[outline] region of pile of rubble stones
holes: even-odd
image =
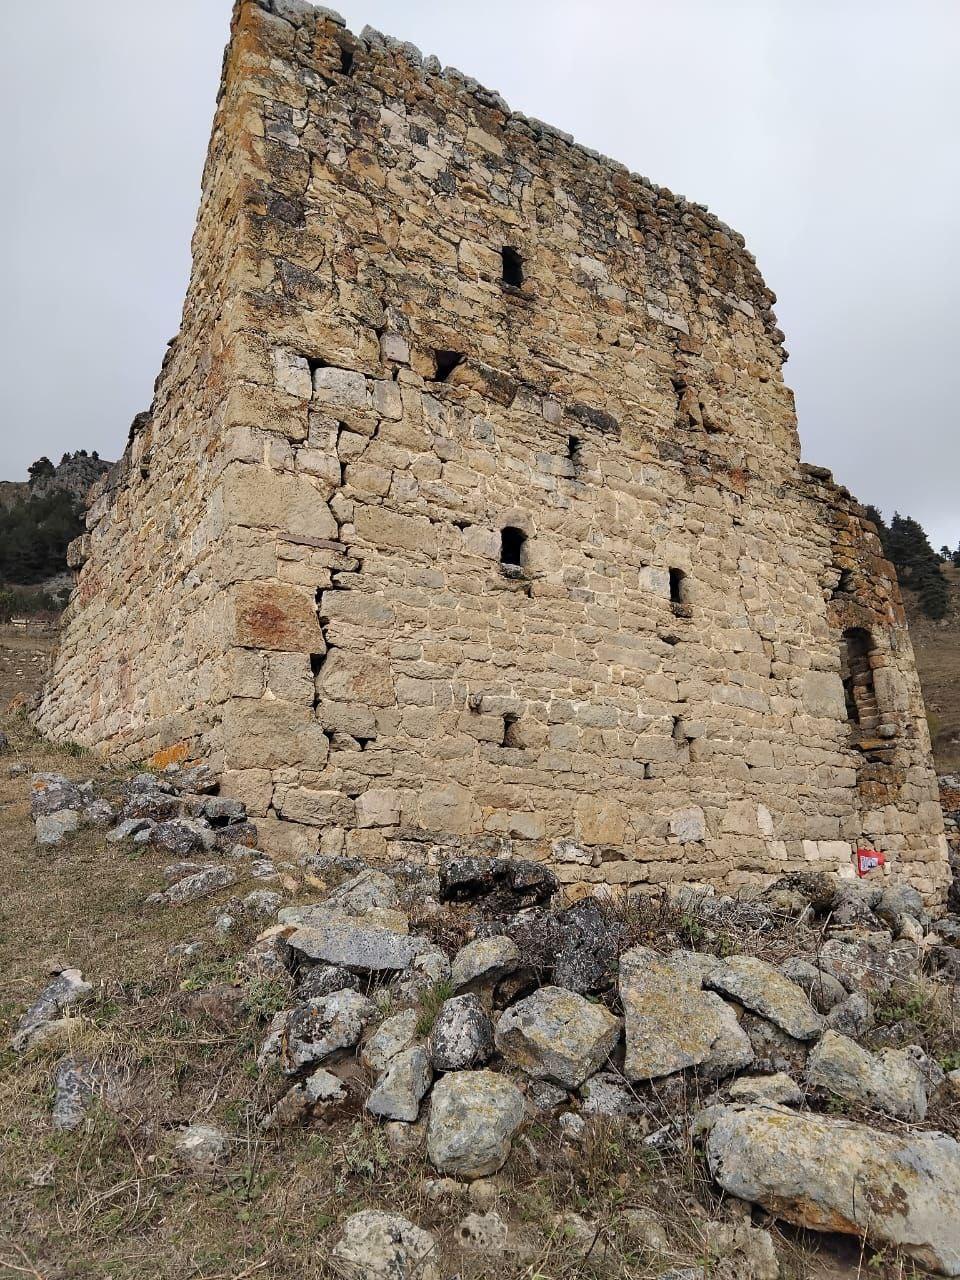
[[[960,979],[960,918],[930,919],[916,891],[881,880],[843,881],[821,874],[786,876],[749,903],[691,885],[674,894],[663,936],[632,938],[630,913],[589,897],[564,906],[548,867],[515,859],[459,857],[433,868],[413,864],[379,869],[346,858],[318,860],[312,870],[338,886],[314,903],[282,906],[281,894],[261,892],[260,914],[276,915],[241,962],[241,982],[268,979],[287,994],[262,1043],[258,1064],[282,1082],[261,1122],[270,1129],[334,1115],[356,1080],[357,1057],[369,1076],[365,1109],[384,1124],[393,1150],[424,1149],[440,1178],[483,1181],[502,1168],[521,1129],[532,1116],[555,1119],[566,1141],[576,1142],[590,1122],[628,1125],[639,1145],[680,1146],[692,1131],[718,1187],[793,1224],[862,1236],[877,1246],[894,1245],[936,1272],[960,1275],[960,1144],[924,1123],[931,1108],[960,1101],[960,1070],[946,1071],[911,1040],[908,1020],[875,1034],[876,1003],[914,987],[922,969],[934,983]],[[235,883],[241,859],[249,874],[276,877],[274,864],[251,847],[257,835],[239,803],[212,795],[213,778],[200,769],[132,778],[115,806],[94,798],[92,786],[38,774],[31,789],[39,842],[85,823],[111,828],[106,839],[149,842],[178,856],[150,905],[176,905]],[[430,1274],[431,1236],[404,1220],[372,1209],[347,1220],[335,1259],[344,1275],[366,1275],[363,1250],[380,1250],[398,1276]],[[70,1128],[95,1097],[108,1102],[121,1086],[101,1068],[64,1058],[57,1066],[54,1123]],[[76,970],[63,970],[25,1014],[13,1040],[19,1052],[44,1037],[91,989]],[[802,946],[777,964],[752,954],[718,954],[720,937],[783,935],[786,921]],[[180,1154],[195,1167],[215,1166],[229,1148],[229,1137],[206,1125],[181,1134]],[[693,1079],[706,1103],[692,1114],[668,1106]],[[678,945],[677,920],[695,921],[698,949]]]

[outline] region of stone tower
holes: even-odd
[[[802,465],[773,300],[741,238],[706,211],[509,108],[495,92],[373,30],[354,37],[336,14],[293,0],[239,0],[205,172],[183,323],[164,360],[150,410],[136,419],[124,457],[94,492],[58,661],[36,717],[41,731],[128,759],[206,757],[255,816],[267,848],[421,858],[460,847],[551,860],[564,881],[622,885],[704,878],[732,889],[796,868],[847,869],[856,842],[872,843],[934,903],[949,877],[923,704],[895,576],[861,507],[822,470]]]

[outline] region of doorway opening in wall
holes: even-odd
[[[856,627],[844,631],[841,640],[841,672],[847,716],[851,724],[863,730],[875,729],[879,720],[871,658],[875,646],[869,631]]]
[[[527,539],[526,533],[520,528],[513,526],[505,526],[501,531],[501,540],[500,561],[503,571],[510,576],[517,576],[522,572],[523,558],[523,549]]]

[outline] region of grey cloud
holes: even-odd
[[[958,141],[960,10],[951,0],[805,0],[687,0],[667,6],[655,0],[537,0],[438,5],[435,0],[372,0],[341,6],[352,30],[369,24],[407,39],[499,90],[515,108],[543,118],[713,210],[744,233],[779,301],[777,310],[792,356],[785,374],[796,393],[805,458],[831,467],[860,497],[890,512],[897,506],[921,519],[936,544],[960,542],[960,509],[955,498],[958,445],[951,394],[958,336],[953,301],[960,287],[960,251],[953,225],[960,189]],[[0,209],[0,240],[7,253],[7,301],[0,324],[0,477],[17,478],[36,456],[83,446],[116,457],[133,414],[147,404],[166,340],[176,331],[189,265],[188,249],[230,7],[229,0],[165,0],[161,6],[128,0],[47,0],[41,5],[6,4],[0,11],[0,92],[7,124],[7,198]]]

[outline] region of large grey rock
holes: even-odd
[[[337,919],[327,923],[317,924],[308,928],[298,928],[286,939],[289,949],[311,960],[336,965],[364,974],[403,970],[411,965],[419,951],[429,949],[424,940],[381,927],[360,922]]]
[[[71,1055],[60,1059],[54,1074],[52,1120],[53,1128],[59,1131],[71,1131],[77,1128],[93,1105],[98,1102],[114,1107],[120,1103],[120,1088],[114,1073],[101,1063]]]
[[[451,969],[450,981],[455,991],[460,991],[473,984],[492,983],[515,971],[520,962],[520,951],[511,938],[502,935],[477,939],[465,945],[455,956]]]
[[[406,1009],[388,1017],[380,1024],[364,1045],[361,1052],[361,1060],[366,1067],[375,1072],[384,1072],[393,1058],[413,1045],[417,1037],[418,1014],[415,1009]]]
[[[719,1041],[724,1060],[728,1059],[734,1033],[723,1001],[715,994],[701,990],[699,973],[685,962],[675,962],[647,948],[635,946],[620,957],[619,989],[625,1016],[626,1048],[624,1075],[631,1080],[658,1078],[711,1061]],[[743,1066],[749,1063],[747,1047],[741,1043]]]
[[[799,957],[793,957],[780,965],[780,971],[785,977],[803,990],[817,1011],[825,1015],[847,997],[847,992],[841,983],[832,975],[810,962]]]
[[[623,1118],[641,1114],[647,1109],[645,1104],[624,1079],[613,1073],[600,1073],[585,1081],[580,1090],[580,1094],[583,1101],[583,1111],[590,1114],[619,1118]]]
[[[498,1050],[530,1075],[549,1080],[568,1088],[576,1088],[606,1061],[619,1039],[621,1022],[603,1006],[591,1003],[576,993],[557,987],[542,987],[503,1013],[496,1026],[495,1039]]]
[[[396,1053],[389,1061],[385,1070],[367,1098],[366,1109],[372,1114],[388,1120],[411,1122],[418,1118],[420,1103],[430,1086],[433,1072],[424,1046],[416,1045]]]
[[[888,1049],[874,1055],[844,1035],[828,1029],[811,1053],[807,1065],[807,1081],[811,1086],[823,1089],[849,1101],[906,1121],[918,1122],[926,1118],[927,1096],[924,1076],[909,1050]]]
[[[803,1100],[803,1093],[798,1084],[786,1073],[779,1072],[768,1075],[743,1076],[737,1079],[729,1086],[729,1096],[732,1101],[749,1102],[770,1102],[788,1106],[799,1106]]]
[[[78,812],[93,799],[92,784],[88,782],[80,785],[75,784],[62,775],[51,773],[38,773],[33,775],[31,782],[31,816],[36,821],[39,817],[52,815],[65,810],[74,810]]]
[[[217,892],[237,882],[238,874],[235,869],[227,865],[209,864],[177,881],[165,890],[149,895],[145,902],[149,905],[176,907],[186,905]]]
[[[553,984],[582,994],[605,991],[615,978],[623,928],[594,898],[586,898],[559,913],[556,918],[557,936],[553,970]]]
[[[813,1007],[803,990],[784,976],[773,966],[753,956],[738,955],[728,957],[722,967],[709,973],[703,981],[706,987],[729,997],[772,1022],[796,1040],[815,1040],[823,1030],[823,1019]]]
[[[430,1160],[441,1172],[472,1179],[489,1175],[500,1169],[508,1157],[513,1137],[522,1122],[524,1114],[523,1096],[513,1083],[503,1076],[486,1070],[448,1073],[440,1079],[433,1089],[426,1146]]]
[[[848,991],[864,994],[871,998],[877,998],[886,994],[896,980],[910,981],[917,974],[916,948],[902,945],[892,946],[889,934],[881,933],[872,935],[828,938],[819,951],[819,965],[839,980]]]
[[[365,1027],[378,1016],[376,1006],[364,996],[352,990],[346,990],[297,1006],[287,1017],[283,1046],[283,1059],[286,1070],[292,1074],[306,1066],[320,1063],[331,1055],[356,1045]]]
[[[348,1217],[344,1223],[341,1234],[331,1253],[331,1263],[336,1274],[347,1280],[440,1280],[439,1256],[433,1236],[402,1217],[378,1210],[364,1210]]]
[[[80,823],[80,813],[73,809],[62,809],[54,813],[39,815],[35,821],[35,836],[37,845],[41,847],[54,847],[62,844],[64,840],[78,830]]]
[[[834,1006],[826,1016],[826,1025],[828,1029],[834,1030],[853,1039],[860,1039],[873,1027],[875,1019],[873,1009],[867,997],[859,993],[854,993],[846,996],[844,1000]]]
[[[172,1149],[174,1157],[181,1165],[196,1173],[205,1175],[214,1172],[229,1156],[231,1143],[229,1137],[221,1130],[213,1126],[201,1124],[193,1124],[181,1131],[174,1140]]]
[[[446,1000],[442,1005],[430,1034],[429,1051],[432,1064],[436,1071],[456,1071],[480,1066],[488,1062],[494,1051],[494,1030],[492,1022],[476,994],[468,993]]]
[[[42,1026],[61,1017],[65,1011],[85,999],[93,991],[92,984],[84,980],[80,969],[68,968],[60,972],[43,990],[21,1017],[11,1042],[12,1047],[17,1053],[26,1049]]]
[[[151,834],[151,844],[167,853],[182,857],[213,846],[212,831],[198,822],[187,818],[172,818],[158,822],[153,828]]]
[[[324,906],[337,909],[348,914],[362,915],[373,909],[396,909],[400,903],[395,881],[388,874],[372,869],[367,869],[340,884],[325,900]]]
[[[365,983],[359,976],[340,966],[323,964],[318,964],[302,968],[297,977],[297,994],[301,1001],[317,999],[339,990],[350,989],[361,991]]]
[[[960,1145],[941,1133],[884,1133],[856,1123],[778,1107],[745,1105],[717,1107],[700,1116],[697,1127],[706,1137],[706,1156],[712,1176],[725,1191],[741,1199],[756,1203],[784,1220],[813,1230],[859,1235],[875,1246],[895,1245],[925,1266],[949,1276],[960,1275]]]

